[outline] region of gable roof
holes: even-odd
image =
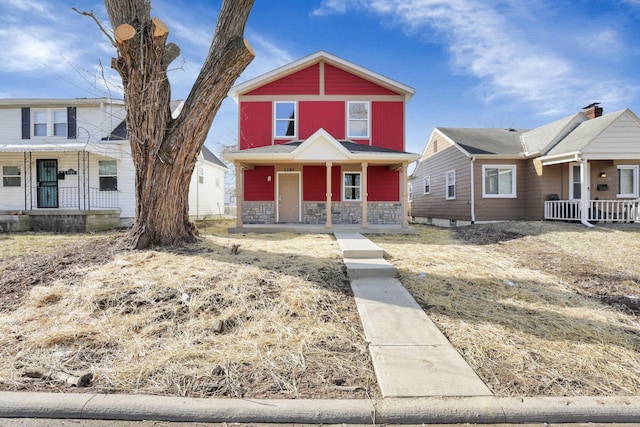
[[[523,155],[523,149],[521,143],[520,137],[527,130],[517,129],[487,128],[445,128],[437,127],[438,131],[461,149],[467,156],[478,155],[487,155],[506,156]]]
[[[211,151],[205,146],[203,145],[201,152],[202,155],[204,160],[224,168],[228,169],[226,165]]]
[[[237,85],[231,88],[229,94],[237,103],[239,96],[274,81],[296,72],[316,63],[323,61],[336,67],[404,95],[407,102],[415,93],[415,89],[382,75],[343,59],[324,51],[319,51],[291,63]]]
[[[526,154],[544,153],[548,150],[556,145],[561,139],[565,137],[577,127],[581,123],[589,119],[581,111],[579,113],[566,117],[526,132],[522,136],[522,141]]]
[[[581,123],[563,139],[546,153],[545,156],[554,156],[569,153],[581,152],[587,146],[608,127],[622,116],[627,110],[620,111],[604,115],[590,120],[586,120]]]

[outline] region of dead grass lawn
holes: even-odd
[[[399,239],[393,236],[370,237],[382,247],[390,261],[399,268],[401,281],[485,382],[498,396],[640,395],[640,331],[638,298],[640,294],[640,228],[635,226],[586,229],[583,225],[531,222],[473,226],[451,230],[418,225],[416,235]]]

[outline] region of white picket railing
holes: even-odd
[[[640,200],[591,200],[589,203],[589,210],[587,216],[587,220],[591,222],[636,222],[640,221]],[[581,221],[582,208],[580,200],[555,200],[553,201],[545,201],[544,214],[544,219],[549,220]]]

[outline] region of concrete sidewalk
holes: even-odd
[[[359,233],[334,233],[341,249],[373,361],[374,368],[383,397],[388,398],[393,397],[492,396],[491,392],[428,317],[422,309],[396,278],[396,269],[383,258],[383,249]]]

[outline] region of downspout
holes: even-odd
[[[588,171],[588,161],[584,159],[580,161],[581,187],[581,198],[580,202],[581,206],[581,224],[582,224],[588,227],[593,227],[593,225],[588,222],[588,212],[590,201],[590,181]]]
[[[470,205],[471,220],[471,224],[475,224],[475,201],[474,170],[474,166],[475,156],[471,156],[470,167],[470,185],[471,189],[470,192],[471,196]]]

